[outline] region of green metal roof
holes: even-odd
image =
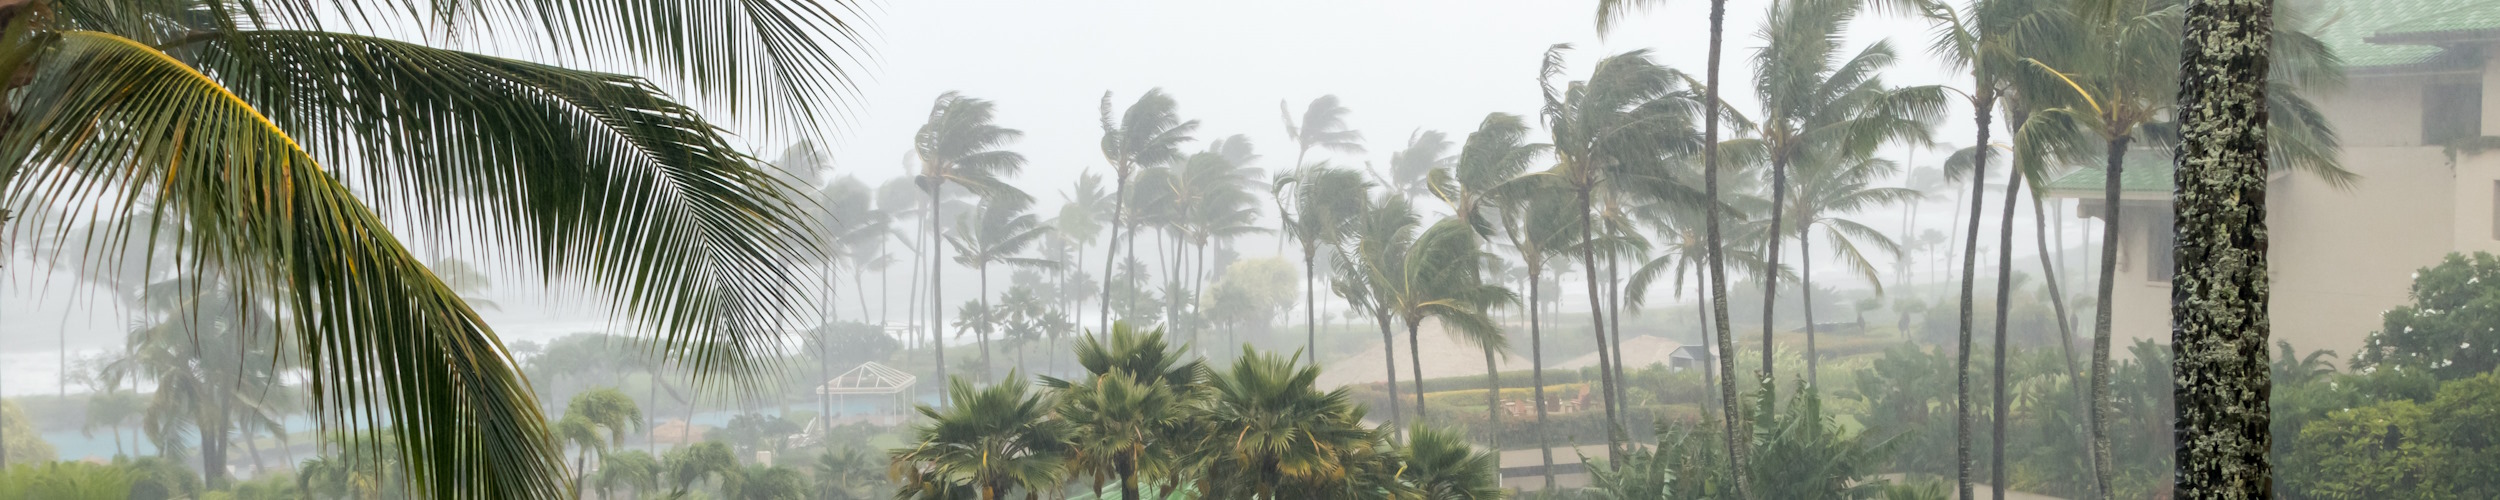
[[[2158,193],[2166,195],[2175,191],[2174,177],[2175,163],[2168,150],[2136,149],[2127,153],[2120,181],[2122,191],[2129,193]],[[2106,173],[2103,166],[2095,164],[2084,167],[2049,181],[2046,185],[2047,192],[2092,193],[2105,192]]]
[[[2500,29],[2500,0],[2332,0],[2312,17],[2326,24],[2316,35],[2352,68],[2417,65],[2432,62],[2445,51],[2435,46],[2387,42],[2386,37]]]

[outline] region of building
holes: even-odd
[[[2269,186],[2268,215],[2272,285],[2271,322],[2274,336],[2302,350],[2329,349],[2348,360],[2389,309],[2408,302],[2411,274],[2453,252],[2500,251],[2500,147],[2486,153],[2468,145],[2500,125],[2500,101],[2483,99],[2484,88],[2500,85],[2500,0],[2333,0],[2318,13],[2326,27],[2318,34],[2349,66],[2344,88],[2309,94],[2341,134],[2343,167],[2362,177],[2358,185],[2342,190],[2314,176],[2278,172]],[[2122,177],[2118,261],[2113,296],[2113,334],[2121,345],[2138,338],[2166,339],[2169,333],[2172,165],[2167,151],[2142,150],[2128,155]],[[2100,167],[2087,167],[2049,182],[2044,191],[2051,196],[2079,199],[2081,218],[2101,218],[2105,174]]]

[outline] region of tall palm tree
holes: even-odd
[[[1733,492],[1737,498],[1749,498],[1750,485],[1743,471],[1748,469],[1747,447],[1739,445],[1744,425],[1736,400],[1732,338],[1725,319],[1728,315],[1725,297],[1725,246],[1721,230],[1720,201],[1721,129],[1724,110],[1720,84],[1727,0],[1708,0],[1709,29],[1705,75],[1701,88],[1705,106],[1702,131],[1703,177],[1705,201],[1705,232],[1708,243],[1711,316],[1719,319],[1716,326],[1719,367],[1724,448],[1730,457]],[[1596,14],[1596,28],[1601,37],[1609,32],[1613,24],[1632,12],[1652,5],[1662,0],[1600,0]]]
[[[1139,330],[1124,322],[1115,324],[1107,339],[1092,337],[1080,339],[1075,355],[1089,376],[1076,381],[1043,377],[1042,384],[1057,391],[1057,413],[1072,426],[1072,439],[1082,466],[1099,475],[1107,472],[1118,477],[1123,498],[1138,498],[1141,477],[1159,477],[1175,474],[1191,436],[1182,433],[1194,407],[1204,399],[1203,376],[1205,369],[1201,361],[1182,362],[1182,351],[1167,343],[1162,330]]]
[[[1449,141],[1445,133],[1438,131],[1417,129],[1410,137],[1405,148],[1392,153],[1389,176],[1394,190],[1410,197],[1420,197],[1429,195],[1428,174],[1433,171],[1447,168],[1455,163],[1458,158],[1449,154],[1454,144]]]
[[[1063,238],[1074,244],[1074,262],[1084,262],[1085,249],[1092,246],[1107,220],[1112,199],[1102,186],[1103,178],[1089,169],[1082,173],[1070,191],[1061,191],[1061,197],[1065,200],[1051,223]],[[1073,317],[1091,291],[1079,292],[1062,289]],[[1078,272],[1079,266],[1073,263],[1063,270],[1063,281],[1071,278],[1064,273]]]
[[[917,406],[926,421],[913,427],[915,444],[891,451],[894,470],[910,481],[965,486],[977,490],[982,500],[995,500],[1011,490],[1040,491],[1058,486],[1064,475],[1069,431],[1066,424],[1052,416],[1045,395],[1030,391],[1031,385],[1019,375],[1011,374],[1003,383],[977,390],[972,382],[958,377],[950,381],[946,397],[951,403],[943,410],[926,405]]]
[[[1438,500],[1490,500],[1506,498],[1500,487],[1500,473],[1497,461],[1497,453],[1474,450],[1457,431],[1433,428],[1417,428],[1407,447],[1408,470],[1412,477],[1411,482],[1422,491],[1422,498]]]
[[[860,301],[861,321],[867,322],[866,294],[857,281],[879,257],[870,252],[880,252],[893,230],[889,225],[891,219],[885,212],[872,208],[873,194],[865,183],[852,176],[842,176],[817,191],[817,226],[824,241],[818,246],[825,250],[822,264],[826,303],[822,304],[825,324],[832,324],[839,305],[831,303],[838,268],[846,263],[851,267],[856,297]],[[834,376],[831,353],[832,343],[824,339],[817,339],[818,379],[829,380]],[[831,400],[819,394],[820,414],[832,415]],[[815,333],[830,334],[835,330],[821,327]]]
[[[988,272],[991,264],[1001,264],[1020,268],[1049,269],[1057,265],[1054,261],[1023,256],[1032,244],[1049,234],[1051,228],[1043,225],[1037,216],[1028,212],[1029,200],[1009,197],[993,197],[984,199],[976,209],[957,222],[957,229],[945,238],[956,254],[954,260],[959,264],[975,269],[979,276],[980,292],[976,299],[985,311],[991,311]],[[991,358],[990,338],[995,326],[994,321],[980,321],[977,330],[982,348],[982,374],[994,373]]]
[[[1377,201],[1367,202],[1364,211],[1354,219],[1348,240],[1333,260],[1332,292],[1342,298],[1355,310],[1371,314],[1379,327],[1383,349],[1390,414],[1389,424],[1392,429],[1409,425],[1403,420],[1395,359],[1395,331],[1392,325],[1396,310],[1388,306],[1387,284],[1370,278],[1376,275],[1395,275],[1396,271],[1375,268],[1389,268],[1403,264],[1397,253],[1401,245],[1411,243],[1415,228],[1421,221],[1406,199],[1393,193],[1384,193]],[[1410,358],[1410,363],[1420,362],[1419,358]]]
[[[1870,186],[1872,182],[1895,175],[1898,165],[1863,155],[1821,163],[1801,165],[1792,181],[1798,194],[1785,209],[1801,255],[1799,272],[1807,337],[1807,384],[1818,386],[1819,358],[1814,320],[1811,246],[1814,229],[1822,228],[1824,239],[1833,245],[1832,253],[1870,285],[1877,294],[1883,293],[1883,284],[1862,247],[1871,247],[1895,260],[1902,257],[1900,245],[1878,229],[1849,218],[1854,213],[1900,203],[1913,203],[1922,195],[1908,188]]]
[[[984,203],[1014,203],[1019,209],[1030,202],[1029,196],[1006,182],[1005,177],[1019,173],[1024,163],[1023,155],[1000,148],[1021,137],[1022,132],[993,124],[995,105],[990,101],[967,97],[951,91],[938,96],[933,105],[928,119],[915,136],[915,155],[921,168],[914,180],[927,197],[928,209],[923,215],[929,244],[941,241],[941,203],[946,186],[959,186],[981,197]],[[941,252],[928,251],[931,344],[937,375],[943,380],[947,372],[942,331],[944,319]],[[984,373],[988,373],[987,346],[984,342]]]
[[[1480,240],[1464,222],[1444,219],[1416,236],[1411,228],[1400,232],[1398,239],[1388,242],[1384,265],[1365,265],[1366,278],[1380,293],[1379,306],[1388,309],[1405,322],[1416,385],[1418,422],[1426,420],[1418,338],[1420,326],[1425,319],[1436,320],[1453,335],[1486,351],[1491,391],[1500,388],[1492,361],[1498,352],[1508,350],[1507,340],[1487,313],[1488,309],[1516,299],[1509,291],[1495,284],[1485,283],[1478,271]]]
[[[279,321],[265,305],[251,299],[239,287],[224,279],[177,278],[148,285],[146,309],[153,322],[131,330],[125,355],[105,366],[108,385],[118,385],[122,377],[141,377],[156,387],[141,414],[141,426],[163,454],[180,454],[186,434],[196,435],[204,482],[211,488],[222,488],[228,480],[225,465],[235,437],[249,438],[247,421],[275,419],[266,400],[285,389],[281,379],[295,368],[292,346],[273,341],[279,333]]]
[[[593,480],[594,486],[602,498],[617,498],[615,491],[621,489],[629,489],[639,495],[649,495],[658,488],[661,471],[659,461],[649,453],[641,450],[624,450],[610,454],[602,460],[602,466]]]
[[[1246,136],[1236,135],[1210,142],[1209,150],[1193,154],[1172,167],[1151,169],[1140,175],[1140,182],[1158,194],[1150,197],[1168,201],[1171,212],[1164,221],[1185,244],[1173,246],[1174,259],[1181,268],[1167,274],[1167,294],[1171,295],[1167,313],[1177,327],[1190,330],[1191,338],[1196,338],[1194,327],[1181,318],[1183,304],[1195,304],[1196,290],[1203,288],[1203,270],[1193,272],[1187,269],[1186,247],[1195,247],[1202,267],[1206,249],[1210,244],[1264,231],[1255,224],[1259,214],[1257,197],[1251,188],[1265,184],[1259,171],[1245,164],[1255,159]]]
[[[638,76],[567,69],[559,64],[635,60],[739,115],[804,127],[849,87],[847,58],[860,43],[857,11],[795,1],[751,2],[725,16],[719,3],[549,2],[530,8],[368,9],[363,1],[179,0],[144,2],[33,0],[0,13],[26,35],[6,42],[9,53],[44,55],[11,59],[13,119],[0,135],[0,196],[27,227],[145,212],[179,217],[200,230],[178,236],[191,270],[224,267],[244,291],[284,305],[282,337],[313,381],[315,421],[396,431],[419,493],[452,497],[556,496],[569,476],[529,393],[487,322],[430,273],[395,235],[400,231],[475,231],[476,241],[513,241],[510,259],[531,262],[548,278],[586,278],[663,340],[663,350],[708,373],[745,374],[804,305],[787,297],[796,280],[785,264],[801,253],[783,237],[805,230],[790,192],[726,142],[718,125]],[[438,27],[447,39],[517,32],[557,64],[492,57],[357,33],[367,27],[418,23]],[[341,32],[321,18],[350,10],[372,13]],[[129,202],[68,206],[51,201],[100,197]],[[389,200],[377,209],[363,195]]]
[[[1548,50],[1540,75],[1544,106],[1540,114],[1553,137],[1556,165],[1539,175],[1549,176],[1577,203],[1580,266],[1588,272],[1587,286],[1593,330],[1599,349],[1599,366],[1614,365],[1606,337],[1607,325],[1597,275],[1594,213],[1596,198],[1620,183],[1656,180],[1641,177],[1654,174],[1659,160],[1678,151],[1694,149],[1698,138],[1691,134],[1691,115],[1700,107],[1684,88],[1685,78],[1651,60],[1647,51],[1632,51],[1602,59],[1587,80],[1563,84],[1554,80],[1565,72],[1560,58],[1571,46],[1559,43]],[[1601,387],[1608,417],[1610,458],[1619,458],[1623,442],[1613,370],[1601,370]],[[1682,193],[1648,192],[1648,196],[1676,196]]]
[[[1362,174],[1353,170],[1317,165],[1279,174],[1272,183],[1272,192],[1278,199],[1284,235],[1300,243],[1305,264],[1306,318],[1306,353],[1316,358],[1316,289],[1313,285],[1316,277],[1317,259],[1323,246],[1334,249],[1342,245],[1354,227],[1350,221],[1366,211],[1365,202],[1373,183]]]
[[[1939,86],[1896,88],[1885,85],[1880,75],[1897,58],[1888,42],[1878,41],[1846,56],[1837,38],[1830,36],[1853,22],[1865,4],[1849,0],[1785,0],[1773,3],[1762,31],[1766,44],[1753,58],[1756,90],[1763,102],[1758,139],[1769,160],[1771,200],[1770,224],[1783,236],[1769,239],[1764,255],[1775,269],[1782,257],[1780,246],[1786,235],[1807,233],[1803,224],[1782,221],[1794,211],[1788,198],[1791,167],[1846,171],[1841,164],[1872,155],[1875,148],[1897,140],[1922,143],[1928,139],[1926,122],[1941,114],[1945,91]],[[1771,350],[1778,276],[1769,274],[1764,281],[1764,379],[1776,375]]]
[[[1542,296],[1545,273],[1550,265],[1579,239],[1572,222],[1574,206],[1549,177],[1522,177],[1514,190],[1504,190],[1509,194],[1497,200],[1502,225],[1512,247],[1521,258],[1527,291],[1527,308],[1530,331],[1531,390],[1538,422],[1534,432],[1546,472],[1545,480],[1549,490],[1554,483],[1550,437],[1547,431],[1548,413],[1543,368],[1540,303]]]
[[[1297,170],[1310,166],[1307,154],[1315,148],[1341,153],[1358,155],[1366,153],[1361,132],[1350,127],[1345,120],[1352,110],[1344,106],[1336,96],[1332,94],[1313,99],[1298,118],[1285,101],[1279,102],[1287,137],[1297,146],[1295,161],[1291,168]]]
[[[1099,107],[1102,132],[1101,149],[1114,171],[1113,209],[1110,213],[1112,231],[1107,244],[1101,312],[1101,331],[1108,332],[1112,321],[1110,313],[1111,287],[1120,246],[1121,225],[1130,218],[1125,206],[1130,197],[1128,187],[1133,175],[1142,169],[1165,165],[1185,158],[1178,147],[1194,139],[1190,135],[1199,126],[1196,120],[1183,121],[1178,117],[1176,101],[1157,87],[1148,91],[1116,118],[1113,113],[1112,94],[1106,90]],[[1133,249],[1135,237],[1132,233],[1129,248]]]
[[[1466,224],[1479,239],[1488,240],[1496,234],[1498,227],[1488,212],[1496,211],[1503,197],[1527,190],[1533,181],[1514,184],[1537,161],[1552,150],[1550,144],[1530,143],[1528,126],[1520,116],[1498,112],[1488,114],[1475,131],[1468,134],[1459,155],[1451,167],[1437,168],[1426,174],[1426,185],[1432,194],[1452,208],[1451,219]],[[1498,426],[1501,410],[1499,385],[1497,379],[1488,393],[1488,422]],[[1479,252],[1486,264],[1499,264],[1505,261],[1488,252]],[[1495,353],[1487,349],[1488,371],[1495,370]],[[1502,272],[1498,269],[1489,269],[1496,275]]]

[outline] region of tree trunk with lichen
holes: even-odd
[[[2271,0],[2205,0],[2192,3],[2187,11],[2180,77],[2179,113],[2183,138],[2178,151],[2175,202],[2177,270],[2172,289],[2176,462],[2175,499],[2262,499],[2271,497],[2268,337],[2267,304],[2269,289],[2265,218],[2268,112],[2265,99],[2271,24]]]

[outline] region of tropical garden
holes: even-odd
[[[1063,498],[1973,498],[1980,488],[2072,498],[2479,498],[2500,495],[2499,257],[2458,254],[2415,275],[2412,298],[2355,352],[2301,351],[2264,333],[2263,182],[2275,171],[2351,186],[2335,129],[2305,96],[2342,84],[2317,2],[2146,0],[1767,0],[1759,27],[1723,27],[1728,2],[1596,1],[1594,31],[1622,31],[1634,12],[1688,12],[1711,19],[1705,66],[1674,68],[1653,48],[1579,57],[1571,44],[1549,46],[1516,86],[1535,109],[1485,110],[1473,130],[1414,130],[1401,142],[1374,142],[1338,95],[1280,102],[1281,131],[1205,131],[1165,89],[1100,96],[1098,158],[1027,158],[1000,102],[957,91],[934,96],[895,177],[865,179],[812,140],[767,153],[734,146],[730,119],[815,131],[852,98],[871,8],[846,2],[30,0],[0,3],[0,65],[18,68],[0,108],[0,238],[23,240],[124,304],[129,326],[119,348],[65,365],[59,394],[0,400],[0,498]],[[2112,330],[2122,172],[2131,156],[2175,149],[2181,165],[2175,337]],[[614,301],[616,330],[509,343],[486,322],[494,268]],[[525,31],[555,59],[524,62],[370,34],[396,17],[459,37]],[[2108,181],[2097,228],[2068,231],[2044,185],[2088,166]],[[1840,36],[1871,18],[1910,19],[1930,27],[1912,46]],[[1039,189],[1024,172],[1039,162],[1094,164],[1063,189]],[[1897,66],[1923,56],[1956,70],[1951,84],[1899,84]],[[63,457],[46,436],[111,442],[109,460]],[[638,62],[642,75],[574,69],[613,59]],[[1952,225],[1924,228],[1912,213],[1949,207]],[[1723,54],[1742,55],[1743,77],[1722,80]],[[1977,137],[1944,137],[1945,123],[1965,118]],[[2036,241],[2015,241],[2026,203]]]

